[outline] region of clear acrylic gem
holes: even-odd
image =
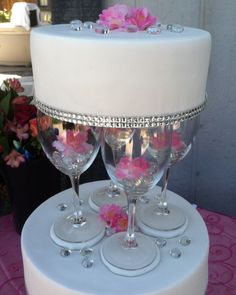
[[[94,23],[90,21],[86,21],[86,23],[85,21],[83,25],[85,29],[91,29],[89,30],[93,29],[93,28],[95,24]]]
[[[146,32],[149,34],[153,35],[157,35],[161,33],[161,29],[160,26],[149,26],[151,27],[147,28]]]
[[[170,255],[174,258],[180,258],[182,254],[182,253],[179,248],[174,248],[170,250]]]
[[[62,257],[66,257],[71,256],[69,255],[73,252],[71,250],[67,249],[62,249],[60,250],[60,254]]]
[[[82,21],[78,20],[72,20],[70,23],[71,29],[77,31],[81,31],[83,29],[83,25]]]
[[[179,239],[179,243],[183,246],[189,246],[191,243],[191,239],[189,237],[185,236],[183,236],[183,237]]]
[[[93,253],[93,249],[91,248],[83,248],[80,250],[80,254],[83,256],[89,256]]]
[[[68,207],[67,204],[63,203],[61,203],[57,205],[58,210],[63,211],[65,211],[67,208]]]
[[[91,268],[93,266],[94,262],[94,260],[90,258],[86,257],[82,260],[82,262],[81,263],[84,268]]]
[[[156,238],[155,242],[159,248],[164,248],[162,247],[166,246],[167,242],[167,240],[163,238],[159,237],[157,238]]]
[[[109,28],[105,26],[100,25],[96,25],[95,28],[95,32],[99,34],[108,34],[109,32]]]
[[[178,33],[182,33],[184,31],[184,27],[180,25],[176,24],[172,25],[172,26],[170,30],[171,32]]]

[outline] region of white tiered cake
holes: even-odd
[[[81,115],[94,117],[107,116],[108,120],[113,117],[123,118],[128,117],[144,117],[147,121],[154,116],[165,116],[190,112],[204,104],[211,45],[211,38],[208,32],[192,28],[184,28],[183,32],[177,33],[167,29],[167,26],[161,26],[161,34],[155,34],[144,31],[131,32],[112,30],[106,34],[101,34],[92,29],[72,30],[70,25],[54,25],[33,29],[31,36],[31,54],[35,87],[35,97],[38,102],[49,109],[58,111],[63,118],[63,113]],[[190,224],[189,228],[195,237],[199,234],[201,238],[193,244],[192,253],[185,251],[187,259],[182,260],[180,264],[170,258],[167,252],[160,265],[167,274],[174,264],[172,271],[178,274],[177,279],[166,276],[161,278],[162,269],[156,269],[138,279],[121,277],[114,275],[105,268],[100,260],[91,272],[86,270],[79,275],[84,277],[85,285],[77,282],[77,272],[72,272],[69,277],[62,272],[71,270],[69,263],[61,265],[62,261],[49,237],[49,220],[42,220],[42,232],[39,228],[41,225],[34,221],[45,212],[52,210],[49,218],[56,218],[54,199],[59,200],[53,197],[37,209],[29,219],[24,228],[22,238],[22,249],[26,284],[30,295],[42,293],[75,295],[84,294],[111,294],[106,285],[113,280],[118,286],[112,294],[126,294],[125,287],[133,283],[139,287],[132,294],[144,295],[148,294],[163,295],[188,294],[200,295],[204,294],[207,283],[208,238],[206,229],[198,213],[185,201],[180,202],[189,214]],[[44,232],[44,243],[50,258],[50,269],[44,266],[38,254],[42,252],[42,249],[33,253],[35,248],[31,246],[31,242],[38,240],[29,238],[36,232],[38,236]],[[87,195],[89,190],[95,189],[92,183],[85,188]],[[154,282],[161,288],[156,290],[151,289]],[[64,202],[65,193],[62,194],[60,201]],[[40,293],[36,289],[37,285],[41,285]],[[172,266],[164,264],[170,260]],[[71,255],[70,263],[75,263]],[[36,226],[36,231],[31,228]],[[172,241],[173,245],[178,241]],[[154,274],[159,271],[159,275]]]
[[[202,104],[205,99],[205,92],[209,62],[211,42],[210,34],[202,30],[186,27],[182,33],[174,33],[165,29],[158,35],[148,34],[145,30],[132,33],[111,31],[107,34],[98,34],[93,30],[85,29],[81,31],[71,30],[70,25],[57,25],[37,28],[33,31],[31,37],[31,52],[34,78],[35,82],[35,95],[37,99],[47,105],[63,111],[95,115],[124,116],[147,116],[172,114],[189,110]]]

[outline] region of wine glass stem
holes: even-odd
[[[134,197],[132,197],[128,196],[128,226],[124,242],[124,246],[128,248],[133,248],[137,247],[137,242],[135,238],[135,221],[136,207],[136,203],[137,199]]]
[[[72,174],[70,177],[71,182],[73,191],[73,223],[76,225],[81,225],[85,223],[86,221],[82,214],[81,205],[79,198],[79,189],[80,175],[78,174]]]
[[[163,181],[160,197],[159,195],[158,200],[158,208],[161,214],[169,214],[169,212],[167,200],[167,190],[168,182],[170,174],[170,167],[168,167],[165,171]]]

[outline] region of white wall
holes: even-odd
[[[119,1],[105,0],[103,6],[107,7],[116,3],[126,3],[133,6],[145,6],[149,8],[153,14],[157,15],[162,23],[175,23],[202,28],[208,30],[212,35],[212,51],[207,88],[208,96],[208,102],[207,107],[201,116],[201,127],[198,134],[197,140],[190,154],[180,163],[173,168],[172,176],[170,180],[170,188],[192,202],[198,203],[201,207],[222,212],[236,216],[236,105],[236,19],[235,15],[236,11],[236,0],[148,0],[144,1],[140,0]]]

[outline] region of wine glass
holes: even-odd
[[[123,189],[127,197],[128,205],[128,227],[127,232],[120,232],[111,236],[104,241],[101,248],[101,257],[104,264],[113,272],[121,275],[130,276],[136,276],[147,272],[153,269],[159,263],[160,255],[158,248],[154,241],[150,238],[143,234],[135,231],[136,202],[138,198],[150,190],[160,179],[168,162],[170,151],[171,132],[169,126],[161,126],[154,128],[137,128],[133,130],[132,135],[129,140],[124,143],[121,134],[118,132],[114,141],[119,142],[120,139],[122,144],[115,146],[110,138],[115,129],[111,128],[104,128],[101,146],[102,150],[102,156],[108,173],[110,177],[120,189]],[[152,139],[159,134],[164,134],[163,139],[165,143],[165,148],[160,150],[153,145],[152,150],[160,156],[154,157],[149,148],[152,143]]]
[[[199,121],[199,116],[195,117],[195,118],[174,124],[173,126],[171,150],[170,161],[164,172],[162,188],[161,189],[161,193],[156,195],[155,204],[151,203],[146,206],[144,206],[138,211],[137,223],[142,231],[147,234],[158,237],[164,237],[168,238],[177,236],[181,234],[186,230],[188,222],[187,216],[185,214],[182,209],[175,205],[167,202],[167,186],[171,167],[180,161],[187,155],[190,150],[198,129]],[[163,145],[161,138],[156,138],[154,143],[160,147]]]
[[[40,142],[46,155],[56,168],[65,174],[69,176],[71,181],[73,194],[73,212],[59,217],[53,224],[50,232],[52,240],[58,245],[72,249],[79,249],[86,246],[91,246],[99,241],[104,236],[104,226],[95,214],[87,211],[83,212],[81,208],[79,197],[79,185],[80,175],[89,168],[96,156],[100,146],[100,142],[101,128],[90,127],[58,120],[46,115],[39,110],[37,118]]]
[[[117,185],[111,180],[108,186],[105,186],[98,189],[92,192],[89,198],[89,203],[91,208],[96,211],[98,212],[101,207],[106,204],[115,204],[125,208],[127,207],[127,200],[126,196],[123,191],[119,189]],[[109,134],[107,131],[107,135],[105,139],[108,144],[115,150],[121,148],[121,147],[129,142],[133,134],[134,130],[130,128],[125,129],[119,128],[109,128]]]

